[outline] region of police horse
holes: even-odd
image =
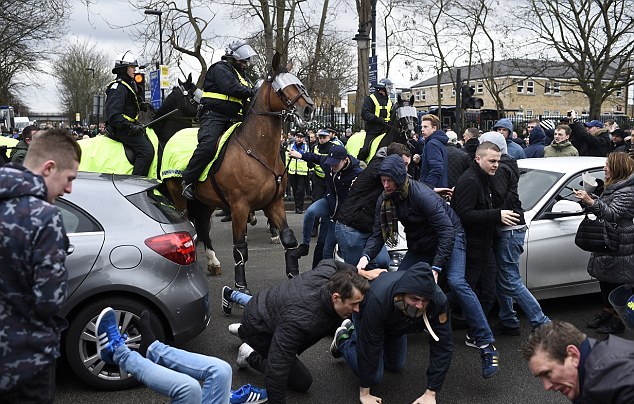
[[[244,117],[244,121],[238,125],[219,152],[221,163],[216,162],[208,176],[196,186],[195,201],[187,201],[182,195],[182,181],[180,177],[165,178],[164,182],[177,208],[181,210],[186,208],[190,219],[194,224],[199,237],[209,235],[211,215],[214,209],[229,207],[232,215],[234,270],[236,288],[248,291],[245,267],[248,260],[248,249],[246,237],[246,225],[250,211],[263,210],[273,226],[279,229],[281,242],[285,251],[288,264],[290,251],[297,247],[297,241],[287,222],[283,199],[287,181],[286,170],[279,153],[279,142],[284,120],[293,117],[303,121],[309,121],[314,111],[314,104],[300,80],[280,65],[281,54],[276,53],[268,76],[260,87]],[[181,147],[180,138],[184,131],[175,134],[165,146],[165,156],[172,152],[172,147]],[[178,171],[164,158],[162,172]],[[291,277],[299,273],[287,264],[286,274]]]

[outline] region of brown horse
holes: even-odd
[[[261,209],[279,231],[288,264],[290,250],[297,248],[297,240],[288,225],[282,197],[287,183],[284,165],[279,154],[283,120],[293,117],[306,122],[312,118],[314,104],[299,79],[280,66],[281,55],[276,54],[273,59],[271,71],[258,91],[244,120],[227,141],[223,162],[218,170],[204,181],[196,185],[196,201],[187,201],[181,196],[181,179],[165,179],[166,185],[178,209],[183,210],[186,206],[189,218],[195,225],[199,239],[205,244],[209,236],[211,215],[215,208],[229,207],[232,214],[234,268],[236,288],[248,291],[245,270],[248,254],[246,235],[246,224],[250,213]],[[287,264],[287,276],[291,277],[298,274],[297,268]],[[215,254],[207,248],[208,259],[215,259]],[[179,136],[178,132],[170,142]]]

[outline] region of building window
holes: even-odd
[[[543,114],[544,116],[548,116],[550,115],[550,111],[548,110],[544,110]]]
[[[439,91],[439,98],[441,101],[444,97],[444,89],[441,88]]]
[[[480,82],[479,81],[476,85],[476,90],[475,88],[477,94],[483,94],[484,92],[484,84]]]
[[[534,81],[530,81],[529,79],[526,84],[526,93],[529,94],[534,94]]]
[[[561,83],[557,82],[546,81],[544,87],[544,94],[549,95],[559,95],[560,93],[560,84]]]
[[[524,93],[524,81],[522,80],[517,82],[517,93],[520,94]]]
[[[415,101],[420,101],[420,93],[421,92],[417,91],[415,93]]]
[[[532,118],[533,116],[534,111],[532,110],[526,110],[525,114],[527,118]]]
[[[455,88],[456,87],[452,86],[451,98],[455,98],[456,97],[456,93]]]
[[[618,97],[623,97],[623,90],[621,89],[617,89],[615,92],[615,96]]]
[[[424,90],[422,90],[420,94],[420,100],[422,101],[426,101],[426,91]]]
[[[558,110],[553,110],[552,113],[553,116],[561,116],[560,111]]]

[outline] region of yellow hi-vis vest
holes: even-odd
[[[209,98],[216,99],[238,103],[244,106],[242,99],[224,94],[220,93],[213,92],[207,91],[203,91],[202,96],[204,98]],[[242,76],[236,69],[232,67],[234,71],[237,75],[239,80],[242,85],[249,87],[250,83],[245,80]],[[239,113],[242,114],[242,109]]]
[[[381,111],[384,110],[386,111],[386,116],[383,118],[386,123],[390,123],[390,118],[392,107],[392,102],[390,98],[388,96],[388,101],[386,106],[381,106],[375,94],[371,94],[370,97],[372,100],[375,106],[375,116],[380,117],[381,117]]]
[[[116,83],[120,83],[122,84],[133,94],[135,101],[137,109],[137,113],[135,117],[133,118],[128,116],[124,114],[121,115],[127,120],[134,123],[134,122],[138,121],[139,114],[140,108],[138,101],[137,94],[134,90],[129,84],[124,81],[120,79],[118,79],[110,82],[107,86],[108,88],[114,84]]]
[[[288,166],[288,173],[292,175],[297,174],[295,175],[299,175],[308,176],[308,164],[305,160],[292,158],[291,159]],[[287,153],[286,155],[287,159],[290,158],[288,151],[292,150],[292,145],[287,146]]]
[[[366,133],[365,131],[361,131],[353,134],[348,140],[346,144],[346,149],[349,154],[355,157],[357,157],[365,141]],[[378,147],[382,140],[385,134],[376,137],[370,144],[370,150],[368,156],[365,161],[367,163],[373,158],[377,151]]]

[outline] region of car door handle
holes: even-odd
[[[67,255],[71,255],[75,250],[75,246],[71,244],[70,244],[68,248],[67,249]]]

